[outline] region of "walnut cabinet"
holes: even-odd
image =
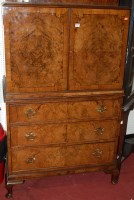
[[[59,174],[78,173],[94,171],[102,171],[111,173],[113,184],[118,181],[121,143],[121,130],[123,91],[124,69],[125,64],[130,14],[130,10],[125,8],[120,8],[117,1],[98,1],[95,6],[91,5],[96,1],[60,1],[52,2],[42,1],[40,5],[36,2],[26,4],[8,1],[4,6],[5,54],[6,52],[6,90],[5,99],[7,106],[7,123],[8,127],[7,134],[8,138],[7,179],[8,197],[12,196],[12,186],[22,182],[27,179]],[[96,5],[106,5],[102,7]]]

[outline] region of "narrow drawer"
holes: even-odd
[[[67,119],[67,103],[60,103],[56,102],[58,103],[54,103],[36,104],[30,104],[18,105],[10,106],[10,121],[11,123],[18,122],[26,122],[43,123],[49,121],[55,121],[55,120],[59,121],[63,121]]]
[[[23,126],[11,127],[11,145],[12,147],[17,146],[27,146],[40,145],[44,145],[66,143],[80,142],[87,141],[91,141],[110,140],[116,138],[116,137],[119,133],[119,125],[118,121],[112,120],[107,120],[103,121],[99,121],[81,122],[77,123],[57,124],[41,125],[27,126]]]
[[[12,150],[12,170],[14,171],[18,171],[22,170],[27,171],[27,170],[44,169],[49,170],[53,168],[66,167],[73,167],[89,165],[94,166],[100,165],[111,164],[114,162],[115,153],[114,148],[115,150],[115,144],[116,143],[113,142],[109,143],[87,144],[75,145],[71,146],[53,147],[47,147],[25,148],[16,148]]]
[[[42,123],[50,121],[62,121],[83,120],[91,119],[114,118],[119,118],[120,114],[121,106],[121,102],[118,100],[105,100],[99,101],[101,100],[97,100],[95,101],[90,101],[70,102],[56,102],[40,104],[34,104],[16,105],[12,105],[11,104],[9,114],[10,112],[10,122],[13,123],[18,122],[22,123],[27,122]]]
[[[91,119],[99,119],[101,120],[103,118],[116,118],[120,116],[121,104],[122,103],[118,100],[95,100],[97,101],[92,101],[74,102],[70,102],[68,105],[68,117],[72,119],[82,120]]]

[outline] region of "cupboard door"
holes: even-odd
[[[66,90],[67,86],[67,80],[66,74],[68,63],[68,23],[68,9],[60,8],[27,7],[26,7],[7,7],[4,11],[5,36],[6,60],[7,82],[7,92],[38,92],[53,91]]]
[[[122,89],[125,60],[128,30],[129,20],[129,10],[96,9],[73,9],[72,11],[71,32],[70,36],[71,40],[70,49],[70,59],[71,57],[69,72],[70,72],[69,83],[69,90],[80,90],[97,89],[101,90],[108,89]]]

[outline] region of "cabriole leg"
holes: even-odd
[[[118,183],[120,173],[121,172],[117,169],[113,171],[111,177],[111,183],[114,185]]]
[[[10,199],[8,198],[12,198],[12,194],[13,186],[12,184],[6,184],[7,193],[6,196],[5,194],[6,198]]]
[[[22,184],[26,181],[22,180],[24,181],[8,181],[6,178],[6,183],[5,183],[7,191],[7,192],[6,196],[5,194],[6,198],[8,198],[8,199],[13,197],[13,186],[15,185]]]

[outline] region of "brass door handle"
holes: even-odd
[[[99,105],[97,108],[97,111],[100,113],[104,113],[107,109],[107,107],[103,105]]]
[[[26,110],[25,114],[28,119],[29,117],[29,119],[35,116],[36,115],[36,111],[34,109],[30,108],[27,110]]]
[[[95,129],[94,132],[96,132],[97,135],[102,135],[103,134],[105,129],[101,127],[99,127]]]
[[[96,149],[92,154],[93,156],[97,158],[101,158],[102,154],[102,151],[100,149]]]
[[[33,141],[36,137],[36,135],[32,132],[30,132],[25,135],[25,136],[27,140]]]

